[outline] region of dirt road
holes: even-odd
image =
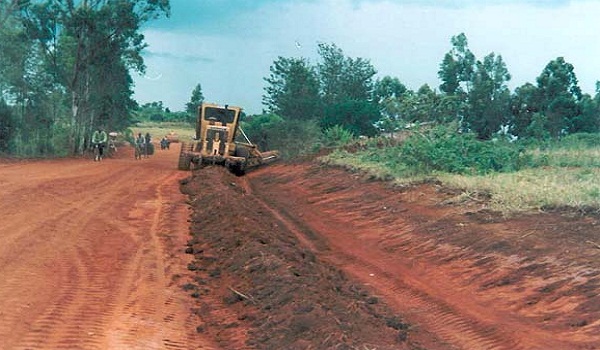
[[[196,334],[189,297],[182,293],[178,280],[187,265],[186,256],[180,252],[188,237],[188,212],[184,196],[179,192],[178,180],[186,175],[176,170],[177,150],[158,151],[151,158],[135,161],[130,149],[119,149],[118,158],[95,162],[85,159],[0,162],[0,349],[210,349],[210,345]]]
[[[399,189],[337,169],[325,168],[311,162],[273,165],[237,178],[218,166],[187,173],[175,170],[178,152],[174,146],[170,151],[158,151],[152,158],[135,161],[131,150],[120,150],[119,157],[98,163],[83,159],[10,162],[0,163],[0,349],[371,349],[384,350],[509,349],[600,349],[600,218],[563,209],[508,218],[487,209],[485,196],[467,198],[434,183]]]

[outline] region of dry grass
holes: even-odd
[[[437,176],[443,183],[451,187],[458,188],[468,192],[485,192],[491,194],[491,205],[493,209],[508,213],[541,209],[551,207],[600,208],[600,168],[534,168],[512,173],[506,173],[481,176],[467,176],[444,174]]]
[[[562,150],[558,152],[545,152],[549,166],[531,168],[511,173],[494,173],[487,175],[473,176],[439,173],[417,176],[407,176],[407,169],[399,169],[395,171],[382,163],[368,162],[354,154],[345,153],[342,155],[338,154],[322,159],[324,163],[362,172],[371,178],[389,181],[402,185],[433,180],[438,180],[448,187],[461,190],[468,197],[478,193],[483,193],[491,195],[490,208],[508,214],[557,207],[568,207],[585,210],[600,208],[600,168],[595,166],[597,150],[581,150],[570,152]]]
[[[536,149],[529,152],[533,158],[535,163],[551,166],[566,167],[600,167],[600,148],[579,148],[577,149],[564,149],[544,150]]]
[[[193,126],[185,123],[158,123],[144,122],[130,128],[136,136],[140,131],[142,134],[149,133],[155,141],[160,140],[164,136],[172,132],[176,133],[179,137],[180,141],[188,141],[192,139],[195,133]]]

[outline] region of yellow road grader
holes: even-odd
[[[239,125],[242,108],[233,106],[204,103],[198,108],[195,137],[192,142],[181,142],[181,149],[178,164],[178,170],[189,170],[193,167],[197,168],[208,165],[222,165],[238,176],[243,175],[246,171],[264,164],[270,163],[280,158],[278,151],[260,152],[256,146],[251,143]],[[243,143],[237,140],[243,138]]]

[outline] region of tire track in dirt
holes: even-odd
[[[313,170],[299,166],[280,166],[250,174],[251,190],[284,225],[304,242],[309,241],[307,247],[315,250],[315,241],[327,240],[329,249],[316,249],[318,257],[342,269],[372,288],[390,305],[411,322],[437,335],[450,348],[475,349],[528,349],[573,348],[574,344],[570,339],[546,329],[538,322],[515,313],[508,303],[492,295],[485,297],[461,284],[467,277],[459,275],[472,272],[471,276],[485,276],[496,263],[482,268],[470,260],[474,253],[446,244],[441,244],[426,234],[431,222],[443,222],[448,214],[429,212],[427,208],[418,205],[411,210],[421,210],[421,214],[410,212],[410,206],[393,205],[394,200],[378,194],[374,184],[360,190],[336,180],[334,175],[325,175],[330,181],[309,180]],[[449,221],[450,230],[461,230],[462,226],[452,227],[458,223]],[[446,260],[455,263],[452,268],[441,267],[448,264]],[[412,222],[402,219],[405,214],[410,214]],[[584,340],[580,348],[587,348]]]
[[[16,261],[15,257],[23,254],[24,250],[15,250],[15,248],[29,248],[25,245],[17,244],[13,240],[18,239],[24,240],[31,239],[23,230],[36,231],[50,230],[54,235],[47,235],[42,239],[59,239],[65,234],[72,231],[62,228],[67,225],[62,221],[76,218],[83,208],[94,208],[97,212],[102,206],[111,205],[110,201],[100,201],[103,189],[110,189],[115,180],[123,177],[122,172],[128,169],[122,169],[121,173],[111,174],[111,176],[95,177],[95,185],[87,188],[88,177],[93,176],[88,173],[66,181],[61,175],[56,175],[60,179],[25,186],[15,190],[9,190],[2,194],[2,198],[10,198],[10,201],[3,202],[7,204],[2,206],[5,223],[2,230],[2,236],[3,244],[0,248],[0,259],[7,261]],[[81,194],[80,198],[76,201],[66,199],[69,194]],[[22,225],[26,221],[33,222],[33,227]]]
[[[176,171],[176,152],[163,152],[140,163],[130,159],[108,159],[101,163],[78,160],[49,161],[4,165],[0,181],[8,186],[0,189],[3,198],[11,198],[0,202],[0,210],[9,213],[0,219],[0,273],[4,278],[0,283],[0,349],[211,349],[210,342],[196,335],[188,296],[179,287],[186,278],[184,247],[188,234],[186,198],[179,191],[178,180],[187,174]],[[24,170],[28,176],[19,176]]]
[[[37,313],[47,307],[40,315],[31,315],[35,318],[29,326],[31,334],[21,338],[15,348],[31,348],[71,346],[71,339],[75,338],[77,331],[73,329],[67,329],[65,338],[60,342],[52,340],[61,336],[53,331],[66,319],[77,328],[94,328],[93,324],[87,325],[76,319],[72,321],[73,315],[83,304],[88,310],[93,310],[94,304],[98,302],[95,294],[85,298],[86,290],[97,290],[89,278],[94,275],[79,253],[91,245],[85,234],[86,229],[107,203],[101,196],[101,188],[111,187],[100,187],[90,190],[92,195],[84,197],[78,202],[69,203],[63,208],[59,205],[54,213],[46,207],[34,205],[28,211],[43,210],[39,220],[32,225],[26,227],[26,231],[30,230],[36,234],[30,235],[17,229],[13,231],[13,237],[17,237],[25,243],[19,244],[9,240],[7,246],[11,247],[9,255],[5,250],[1,255],[7,262],[5,270],[16,283],[5,285],[1,293],[9,298],[17,296],[23,299],[22,276],[29,274],[28,282],[33,286],[25,292],[28,296],[27,300],[36,300],[37,286],[43,285],[47,275],[42,272],[48,268],[54,279],[58,278],[52,286],[51,298],[28,306],[32,312]],[[54,253],[37,261],[37,266],[23,266],[20,259],[37,246],[43,246],[47,244],[56,247]],[[11,326],[23,316],[17,313],[12,315],[7,312],[4,316],[13,322],[5,323],[9,328],[0,327],[0,339],[7,339],[14,330]],[[97,182],[108,186],[109,182],[105,179]],[[53,209],[57,207],[57,202],[51,202]],[[89,210],[83,211],[79,210],[82,206]],[[36,268],[36,272],[31,273],[32,267]],[[96,263],[90,260],[89,264]],[[51,299],[58,300],[52,303]],[[114,185],[120,185],[116,181]],[[44,305],[48,301],[50,305]]]
[[[364,260],[354,255],[344,253],[340,251],[332,252],[319,237],[317,233],[307,230],[306,225],[299,225],[296,219],[284,209],[267,202],[263,197],[258,201],[278,220],[291,232],[295,234],[299,240],[305,247],[318,254],[320,258],[341,268],[346,271],[351,270],[351,274],[357,279],[365,281],[361,276],[377,276],[378,283],[373,283],[374,278],[365,283],[375,288],[385,300],[400,300],[410,306],[411,310],[402,310],[404,314],[416,311],[426,315],[426,320],[428,327],[445,342],[450,345],[465,349],[527,349],[509,340],[511,336],[505,335],[499,335],[492,325],[484,325],[456,314],[451,308],[440,301],[432,301],[428,295],[413,289],[368,260]]]
[[[59,239],[64,242],[59,255],[55,257],[54,262],[59,268],[55,273],[64,276],[62,283],[58,284],[56,300],[30,327],[34,337],[25,336],[16,347],[17,349],[38,348],[54,348],[58,349],[81,348],[98,349],[100,342],[98,338],[102,333],[102,326],[109,316],[114,305],[114,292],[105,286],[119,284],[119,275],[125,266],[122,262],[126,249],[131,247],[131,240],[126,232],[121,231],[118,227],[98,214],[109,208],[113,201],[111,194],[117,189],[128,184],[127,170],[123,169],[104,178],[95,177],[94,182],[98,185],[89,189],[89,196],[82,197],[82,201],[74,203],[64,214],[52,218],[53,224],[63,232]],[[56,237],[47,239],[45,243],[60,247]],[[110,263],[113,268],[108,275],[100,264]],[[36,230],[41,230],[49,223],[43,222]],[[87,210],[78,210],[83,207]]]
[[[139,203],[133,211],[132,218],[145,217],[151,217],[151,223],[147,231],[139,233],[139,239],[144,242],[144,246],[137,253],[132,263],[136,268],[127,275],[121,295],[116,299],[121,301],[115,313],[119,316],[115,323],[134,326],[127,327],[117,326],[116,331],[111,334],[106,344],[106,348],[149,349],[184,349],[193,348],[193,334],[188,334],[181,337],[173,337],[178,331],[183,322],[188,328],[192,328],[193,324],[191,313],[186,317],[180,319],[174,302],[177,296],[158,288],[137,289],[138,285],[153,286],[168,285],[167,276],[167,267],[163,259],[165,254],[161,241],[160,235],[163,230],[168,230],[169,222],[165,222],[169,205],[165,202],[163,194],[165,187],[171,184],[177,184],[177,179],[181,178],[180,173],[161,179],[153,200]],[[163,304],[163,308],[155,310],[146,307],[158,301]],[[146,334],[144,344],[139,341],[139,334]],[[197,348],[208,349],[206,346]]]
[[[499,330],[495,323],[481,321],[462,314],[446,303],[431,296],[405,283],[396,276],[380,266],[381,261],[374,263],[359,258],[353,255],[346,255],[336,254],[332,256],[327,256],[326,259],[337,266],[348,267],[352,269],[352,275],[377,291],[379,296],[387,301],[409,319],[415,320],[420,324],[426,324],[427,329],[431,331],[448,344],[463,349],[532,349],[528,346],[519,344],[512,336]],[[391,264],[383,262],[383,267]],[[372,278],[363,277],[368,276]]]

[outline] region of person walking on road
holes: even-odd
[[[102,127],[98,127],[92,134],[92,145],[94,149],[94,155],[95,153],[94,161],[102,161],[104,153],[104,148],[108,140],[107,134]]]
[[[143,137],[141,133],[137,133],[139,134],[135,140],[135,159],[141,159],[142,157],[146,152],[145,138]]]
[[[147,132],[145,135],[145,154],[146,158],[150,157],[148,156],[154,153],[153,152],[151,141],[151,135]]]

